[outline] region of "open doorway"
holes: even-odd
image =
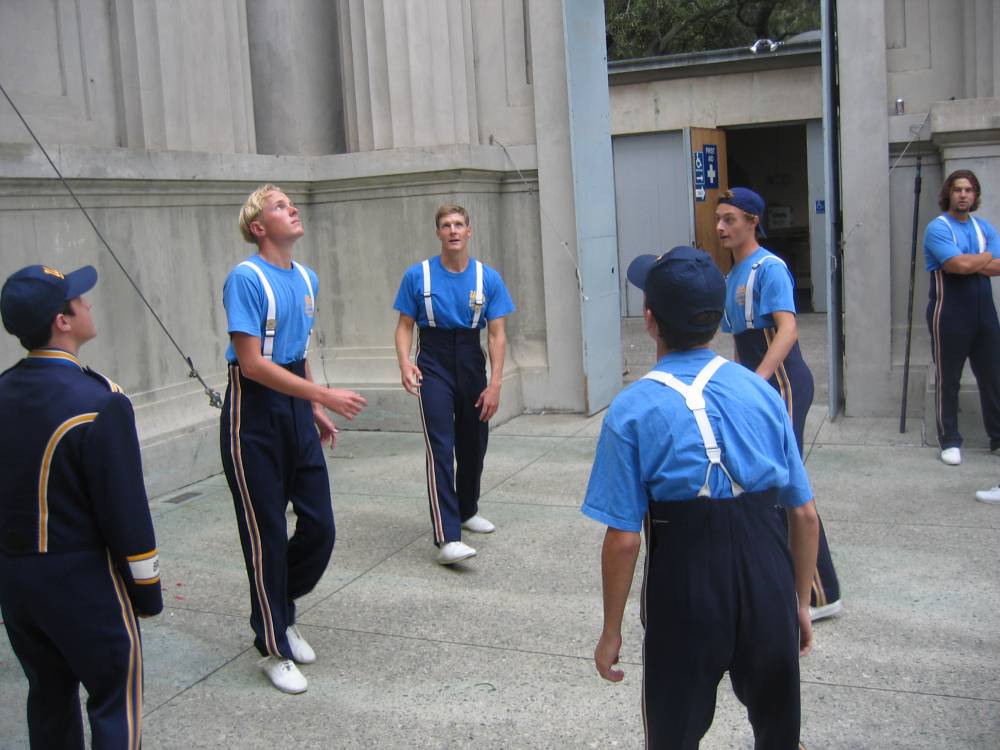
[[[796,284],[796,304],[799,312],[811,312],[823,305],[814,305],[814,286],[812,240],[817,241],[822,238],[811,236],[811,219],[814,214],[823,210],[822,204],[811,199],[807,136],[807,127],[805,123],[762,127],[738,127],[726,128],[729,186],[746,186],[758,192],[766,201],[768,211],[764,221],[768,237],[762,244],[785,260],[794,276]]]

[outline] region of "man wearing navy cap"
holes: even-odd
[[[84,739],[78,686],[85,685],[93,747],[134,749],[140,746],[143,676],[138,617],[156,615],[162,608],[157,550],[142,475],[139,446],[131,402],[112,381],[80,364],[79,348],[96,335],[89,302],[82,296],[96,284],[97,272],[89,265],[65,275],[50,266],[29,266],[9,277],[0,292],[0,309],[4,326],[29,351],[26,357],[0,376],[0,412],[16,430],[0,431],[0,606],[9,639],[29,681],[27,715],[32,748],[83,748]]]
[[[793,275],[783,260],[757,243],[757,237],[767,237],[762,225],[766,203],[756,192],[744,187],[734,187],[720,195],[716,212],[716,227],[721,245],[732,253],[734,264],[726,278],[726,298],[721,330],[734,335],[736,361],[766,379],[780,395],[789,414],[800,453],[804,457],[804,432],[806,419],[814,397],[814,382],[812,374],[802,355],[798,339]],[[839,581],[821,519],[817,565],[810,598],[812,621],[838,615],[843,609]]]
[[[757,749],[792,750],[799,745],[800,711],[798,659],[811,651],[812,634],[808,602],[817,549],[818,523],[812,494],[785,406],[769,384],[746,369],[715,355],[707,348],[723,314],[726,283],[710,258],[700,250],[681,246],[660,257],[640,256],[628,267],[628,280],[645,291],[645,326],[658,348],[655,369],[614,398],[603,424],[582,512],[608,526],[602,552],[604,627],[593,656],[599,675],[615,683],[625,677],[618,664],[623,615],[640,547],[640,531],[646,531],[647,551],[641,608],[645,634],[643,648],[643,719],[648,748],[696,748],[713,720],[717,685],[728,670],[735,694],[746,705]],[[790,525],[787,536],[773,513],[776,504],[785,507]]]

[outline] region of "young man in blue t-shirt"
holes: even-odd
[[[658,361],[653,370],[614,398],[603,423],[582,512],[608,527],[602,550],[604,626],[593,656],[600,676],[615,683],[625,676],[616,666],[622,644],[622,620],[644,529],[647,541],[641,612],[644,627],[642,700],[646,745],[650,748],[696,748],[713,720],[718,682],[728,670],[737,697],[746,705],[758,748],[797,748],[800,725],[799,659],[813,647],[809,598],[816,558],[819,523],[812,494],[788,415],[780,397],[765,381],[747,369],[713,354],[708,347],[724,311],[725,281],[708,255],[692,247],[678,247],[660,257],[640,256],[628,267],[628,280],[645,292],[645,327],[656,343]],[[788,517],[788,534],[775,517],[774,506],[782,506]]]
[[[314,382],[305,356],[315,314],[318,279],[315,273],[292,259],[294,243],[304,234],[299,212],[287,195],[270,183],[252,192],[240,213],[240,232],[247,242],[256,244],[259,252],[236,266],[226,278],[223,296],[231,342],[225,355],[229,364],[229,380],[221,422],[221,449],[223,466],[232,493],[251,591],[251,624],[261,658],[259,665],[277,689],[290,693],[304,692],[308,683],[295,664],[312,663],[317,656],[295,626],[295,600],[312,590],[324,572],[335,542],[335,529],[323,443],[335,444],[336,429],[325,408],[352,420],[367,403],[356,392],[322,386]],[[286,508],[290,500],[297,517],[293,537],[287,537]]]
[[[437,562],[447,566],[476,555],[476,550],[461,541],[462,529],[479,533],[492,533],[496,527],[478,513],[481,476],[488,438],[488,421],[498,410],[506,345],[505,317],[516,309],[499,273],[468,254],[468,243],[472,233],[468,211],[459,205],[441,205],[435,216],[436,233],[441,245],[441,254],[410,267],[404,274],[393,308],[399,312],[395,343],[402,384],[408,393],[418,397],[425,439],[428,494],[435,545],[439,547]],[[480,342],[480,331],[486,327],[491,376],[487,385],[484,354]],[[409,360],[415,323],[420,330],[415,364]]]
[[[946,178],[939,196],[939,207],[944,212],[928,224],[923,238],[926,267],[930,274],[927,320],[930,332],[935,369],[935,399],[937,431],[942,461],[948,465],[960,465],[962,437],[958,429],[958,398],[961,375],[966,359],[970,363],[979,390],[984,424],[993,451],[1000,449],[1000,327],[992,295],[991,278],[1000,274],[1000,236],[986,220],[971,216],[980,206],[981,188],[977,176],[969,170],[957,170]]]

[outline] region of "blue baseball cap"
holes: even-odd
[[[709,332],[716,328],[723,315],[725,299],[725,282],[721,273],[709,255],[703,251],[689,246],[679,246],[659,256],[641,254],[631,262],[627,270],[627,278],[632,284],[645,292],[646,303],[656,318],[672,328],[692,332]]]
[[[67,301],[80,296],[93,288],[97,280],[97,273],[94,267],[88,265],[69,273],[64,274],[53,267],[44,265],[33,265],[19,270],[8,278],[0,291],[0,312],[5,329],[22,341],[45,332]]]
[[[764,199],[757,193],[745,187],[734,187],[729,190],[723,192],[718,200],[718,203],[731,205],[747,213],[759,217],[758,230],[761,237],[767,237],[764,225],[766,206]]]

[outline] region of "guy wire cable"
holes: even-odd
[[[191,358],[185,354],[164,323],[120,260],[103,235],[42,144],[1,83],[0,92],[8,102],[44,156],[63,185],[87,220],[102,243],[172,344],[189,368],[188,377],[197,379],[209,399],[210,406],[221,409],[223,405],[223,399],[217,391],[211,389],[195,367]]]

